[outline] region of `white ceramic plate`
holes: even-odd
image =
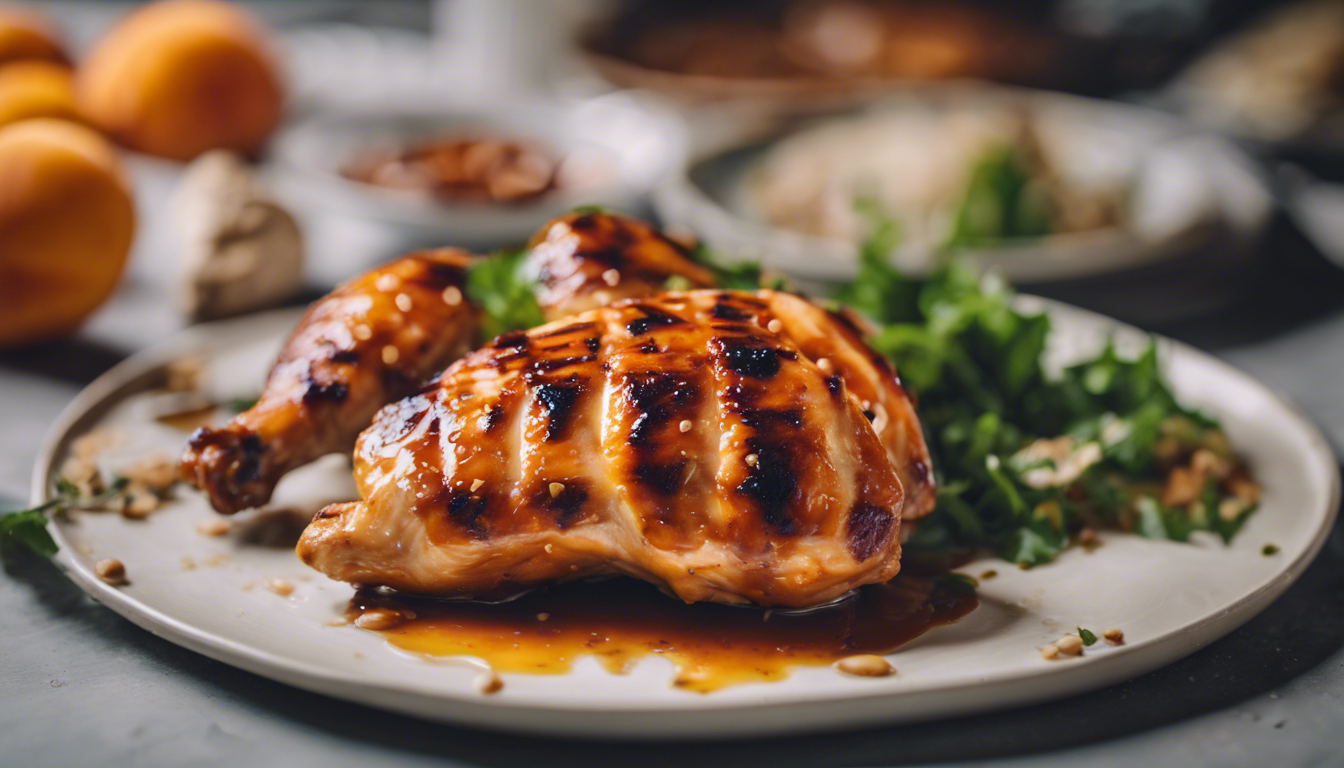
[[[638,212],[653,185],[684,162],[687,141],[682,121],[669,108],[636,93],[612,93],[586,100],[512,104],[461,104],[389,111],[385,109],[323,113],[285,129],[273,142],[274,180],[283,192],[313,209],[398,228],[415,237],[479,245],[511,245],[523,242],[546,220],[581,205],[592,204]],[[531,140],[549,149],[581,178],[574,187],[560,189],[521,203],[452,203],[365,184],[345,177],[341,170],[362,151],[396,149],[411,142],[463,135]]]
[[[957,624],[935,629],[890,656],[899,674],[885,678],[847,678],[828,668],[796,668],[785,681],[734,686],[706,695],[673,689],[670,664],[657,657],[644,658],[627,675],[611,675],[587,657],[562,676],[504,675],[504,690],[489,696],[477,693],[474,670],[406,656],[391,649],[378,634],[333,624],[353,592],[306,569],[286,546],[267,546],[280,513],[242,515],[228,537],[205,537],[195,526],[214,517],[198,494],[188,491],[143,522],[107,513],[81,513],[56,521],[57,563],[88,593],[135,623],[169,640],[229,664],[305,689],[428,718],[505,730],[620,738],[740,736],[904,721],[1012,706],[1094,689],[1150,671],[1210,643],[1264,609],[1306,568],[1330,530],[1340,500],[1336,459],[1319,433],[1295,409],[1249,377],[1187,346],[1164,341],[1169,374],[1180,397],[1222,419],[1235,446],[1247,456],[1264,490],[1263,505],[1229,547],[1207,535],[1190,544],[1146,540],[1132,535],[1102,534],[1103,545],[1090,553],[1075,547],[1053,563],[1026,572],[991,560],[964,567],[970,574],[996,567],[1000,576],[981,584],[981,606]],[[40,502],[72,439],[97,425],[121,430],[126,441],[103,457],[108,469],[154,450],[176,454],[186,434],[147,418],[148,396],[166,362],[192,356],[205,362],[207,388],[219,398],[255,393],[281,340],[298,317],[291,311],[195,328],[120,364],[77,397],[54,427],[34,471],[34,502]],[[286,478],[273,505],[303,520],[317,505],[353,493],[346,459],[334,455]],[[1051,308],[1058,327],[1052,352],[1058,362],[1093,347],[1113,332],[1122,343],[1142,343],[1139,333],[1092,314],[1027,298],[1022,302]],[[1096,646],[1079,659],[1044,661],[1037,649],[1076,627],[1124,629],[1128,643],[1122,647]],[[113,588],[97,579],[92,566],[102,557],[117,557],[126,564],[130,585]],[[266,588],[272,579],[288,579],[296,588],[285,598]],[[1272,557],[1261,552],[1268,542],[1280,548]]]
[[[1187,254],[1219,235],[1230,234],[1237,242],[1249,241],[1265,227],[1273,202],[1249,160],[1229,143],[1205,136],[1193,136],[1176,120],[1155,110],[1061,94],[976,84],[960,83],[916,88],[884,99],[841,119],[908,116],[913,126],[940,115],[974,116],[982,111],[994,119],[1017,110],[1030,113],[1055,162],[1082,177],[1124,178],[1130,186],[1126,222],[1088,231],[1017,240],[964,250],[965,257],[982,268],[993,268],[1015,284],[1073,279],[1131,269]],[[774,225],[761,214],[748,188],[761,163],[784,133],[698,159],[655,189],[655,205],[664,222],[690,230],[728,257],[756,260],[786,273],[814,280],[837,281],[852,279],[857,268],[856,245],[846,238],[815,235]],[[906,241],[892,255],[893,262],[911,274],[929,271],[936,259],[937,245],[927,239]],[[813,122],[819,127],[836,118]]]

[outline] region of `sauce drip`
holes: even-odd
[[[837,604],[802,612],[703,603],[686,604],[668,597],[647,583],[625,578],[550,586],[504,603],[434,600],[363,590],[351,600],[348,616],[353,620],[366,611],[395,612],[404,617],[393,625],[376,628],[397,648],[433,656],[475,655],[503,673],[562,674],[584,655],[594,656],[609,672],[620,674],[645,655],[658,654],[675,665],[674,687],[703,694],[734,684],[782,680],[793,666],[822,666],[855,654],[885,654],[937,626],[953,623],[977,607],[975,592],[952,583],[902,574],[886,584],[864,586]]]

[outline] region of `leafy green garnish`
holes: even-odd
[[[56,480],[56,497],[36,507],[0,514],[0,547],[22,546],[48,558],[60,550],[47,529],[49,515],[68,510],[94,508],[105,503],[123,491],[128,481],[124,478],[119,478],[106,490],[94,496],[81,498],[78,489],[64,477]]]
[[[1049,200],[1043,195],[1022,149],[1011,144],[990,149],[973,167],[964,197],[955,210],[952,227],[945,245],[952,248],[987,244],[1010,238],[1043,236],[1051,232],[1052,212]]]
[[[466,294],[482,311],[482,334],[488,339],[510,331],[526,329],[541,325],[544,321],[534,293],[536,282],[524,273],[527,250],[501,252],[489,258],[477,260],[469,270],[466,281]]]
[[[866,316],[880,327],[869,342],[894,363],[905,384],[915,393],[938,484],[936,511],[916,524],[908,546],[915,551],[988,548],[1025,567],[1053,560],[1082,527],[1116,527],[1156,538],[1184,541],[1196,530],[1207,530],[1230,540],[1254,508],[1248,505],[1230,518],[1219,512],[1224,494],[1211,482],[1200,501],[1178,508],[1164,508],[1157,497],[1174,460],[1169,449],[1173,443],[1188,456],[1193,447],[1225,445],[1214,421],[1179,404],[1160,375],[1156,344],[1151,340],[1138,356],[1125,356],[1110,342],[1097,356],[1059,371],[1048,371],[1041,362],[1051,326],[1049,315],[1015,310],[1012,291],[998,279],[981,276],[955,261],[916,281],[890,265],[893,229],[876,227],[861,251],[858,277],[835,294],[836,300]]]
[[[236,398],[228,400],[225,404],[226,409],[235,414],[245,412],[255,406],[259,399],[259,395],[252,397]]]
[[[750,261],[727,262],[702,243],[696,245],[690,252],[691,259],[711,273],[714,279],[715,287],[730,290],[756,290],[763,287],[782,291],[786,288],[786,281],[781,277],[767,274],[758,262]],[[671,290],[685,289],[690,287],[689,281],[679,276],[674,276],[669,279],[666,287]]]
[[[1082,640],[1084,646],[1090,647],[1095,644],[1098,640],[1097,636],[1089,630],[1077,626],[1078,637]]]

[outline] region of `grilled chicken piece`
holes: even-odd
[[[705,288],[714,286],[714,275],[690,259],[686,248],[647,224],[631,219],[607,214],[575,212],[555,219],[539,229],[529,245],[528,266],[538,280],[537,300],[547,320],[555,320],[626,298],[649,296],[664,291],[667,279],[676,276],[684,279],[690,288]]]
[[[217,428],[200,428],[192,437],[179,467],[184,478],[207,493],[214,509],[227,514],[266,503],[283,474],[329,453],[347,451],[380,408],[419,389],[472,347],[479,323],[478,310],[465,300],[462,290],[470,254],[450,248],[409,254],[342,285],[308,309],[284,347],[256,405]]]
[[[328,506],[308,525],[296,550],[303,561],[334,579],[440,596],[501,597],[538,583],[621,572],[654,582],[682,599],[801,607],[823,603],[863,584],[889,580],[900,568],[899,526],[906,497],[898,473],[912,477],[911,499],[929,500],[928,459],[915,417],[890,368],[866,347],[847,322],[792,294],[699,290],[621,302],[524,332],[509,333],[452,365],[430,388],[383,409],[355,447],[355,478],[363,501]]]

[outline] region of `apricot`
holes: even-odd
[[[66,62],[66,57],[52,29],[41,17],[28,11],[7,5],[0,5],[0,65],[15,61],[36,59],[58,62]]]
[[[75,101],[73,75],[65,65],[44,61],[24,61],[0,66],[0,126],[32,117],[54,117],[72,120],[80,120],[80,114]]]
[[[223,148],[255,155],[281,120],[283,99],[280,75],[267,50],[262,31],[241,10],[218,0],[163,0],[132,13],[103,38],[80,68],[77,84],[78,103],[90,120],[120,144],[146,153],[178,160],[189,160],[210,149]]]
[[[131,194],[112,146],[96,132],[78,123],[41,117],[0,127],[0,347],[41,340],[73,330],[112,293],[120,278],[132,243],[135,216]]]

